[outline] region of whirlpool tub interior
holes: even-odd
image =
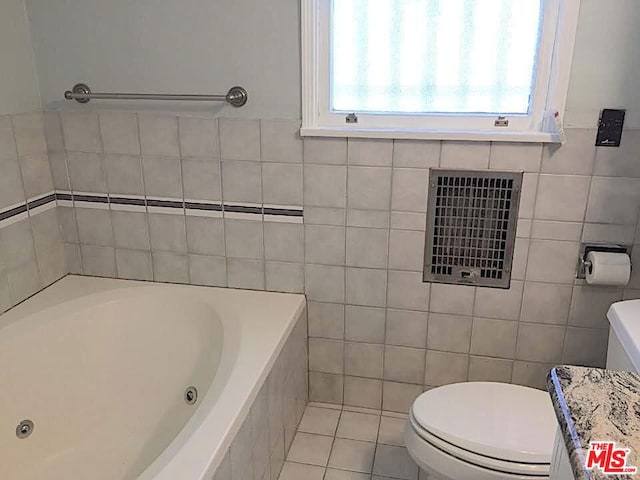
[[[268,468],[273,478],[280,470],[307,401],[306,309],[303,295],[295,295],[69,276],[0,317],[0,478],[16,480],[65,480],[81,478],[100,480],[199,480],[222,477],[233,469],[235,478],[261,478]]]

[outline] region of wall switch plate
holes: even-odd
[[[603,109],[600,116],[598,127],[598,131],[595,146],[612,147],[620,147],[626,110],[620,109]]]

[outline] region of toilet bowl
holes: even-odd
[[[482,382],[469,382],[447,385],[433,389],[424,393],[413,402],[405,431],[405,442],[409,453],[415,462],[432,477],[438,480],[548,480],[557,423],[549,395],[545,392],[526,387],[502,383]]]

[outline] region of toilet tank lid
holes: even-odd
[[[456,446],[478,454],[512,462],[550,464],[557,424],[555,415],[548,392],[510,384],[487,382],[466,382],[438,387],[422,394],[414,403],[411,410],[413,417],[420,426],[428,432]]]
[[[640,370],[640,300],[629,300],[612,304],[607,314],[608,319],[612,329],[631,361],[636,370]]]

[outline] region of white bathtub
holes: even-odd
[[[7,480],[209,480],[225,458],[253,403],[289,337],[305,308],[304,296],[69,276],[0,317],[0,479]],[[18,423],[27,419],[34,422],[33,433],[22,440],[15,435]],[[194,406],[184,402],[185,389],[195,385],[199,396]]]

